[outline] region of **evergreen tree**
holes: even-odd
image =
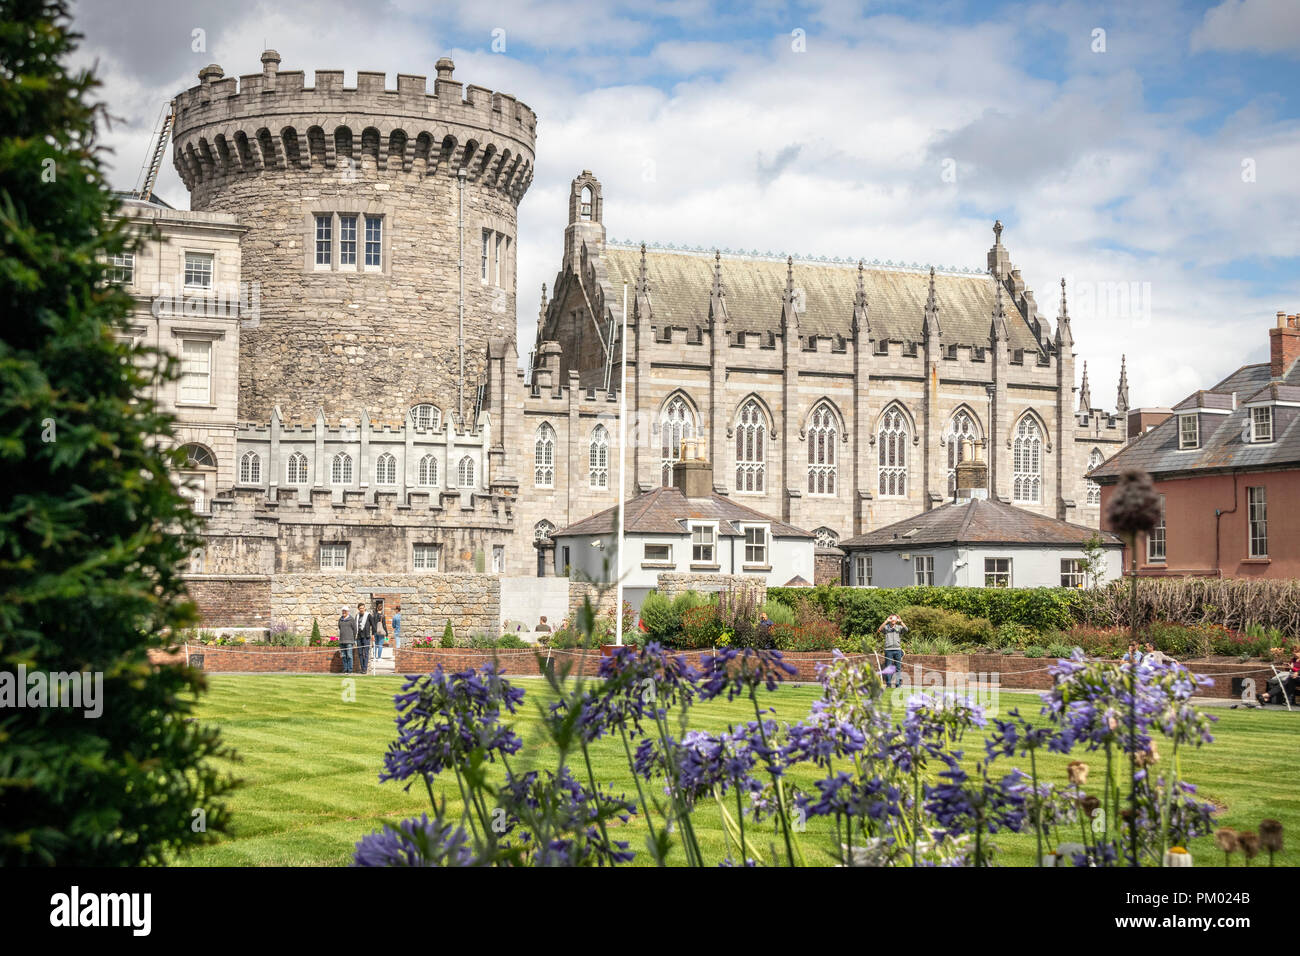
[[[8,490],[0,501],[0,865],[115,865],[157,863],[224,830],[230,778],[215,769],[213,757],[231,756],[216,730],[187,720],[203,675],[182,666],[150,664],[147,651],[165,646],[167,633],[195,622],[180,576],[198,521],[172,483],[171,470],[184,455],[162,450],[175,444],[170,421],[149,398],[155,375],[174,375],[172,364],[147,360],[118,341],[133,299],[106,280],[106,258],[133,249],[131,230],[114,216],[117,202],[106,184],[95,126],[106,118],[90,72],[70,73],[64,65],[76,45],[65,0],[0,0],[0,404],[0,461]],[[28,673],[102,673],[102,714],[91,718],[83,707],[16,707],[3,688],[33,698],[16,680],[20,667]]]

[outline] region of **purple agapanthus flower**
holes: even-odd
[[[408,867],[470,866],[476,863],[465,829],[431,819],[425,814],[419,818],[407,819],[396,825],[389,825],[362,838],[356,845],[353,865],[361,867],[383,867],[387,866]]]

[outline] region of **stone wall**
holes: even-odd
[[[574,621],[576,612],[582,608],[585,600],[589,599],[598,615],[613,615],[617,604],[617,590],[611,585],[605,586],[602,593],[602,586],[582,581],[571,581],[569,585],[569,620]]]
[[[816,548],[814,563],[814,585],[839,585],[843,582],[842,572],[845,553],[837,548]]]
[[[736,575],[716,573],[663,572],[658,575],[656,589],[658,593],[671,599],[682,593],[691,590],[704,593],[723,591],[729,588],[753,589],[756,606],[765,603],[767,598],[767,584],[753,575]]]
[[[383,596],[387,615],[391,617],[393,605],[400,599],[403,611],[402,632],[406,640],[428,635],[439,636],[449,620],[457,637],[466,638],[476,635],[497,635],[500,627],[500,580],[494,575],[468,573],[415,574],[290,573],[276,575],[271,582],[271,619],[285,621],[293,632],[310,633],[313,617],[319,621],[322,636],[337,636],[337,622],[343,605],[353,609],[360,602]]]

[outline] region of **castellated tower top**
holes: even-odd
[[[313,86],[307,86],[303,71],[280,71],[280,54],[268,49],[261,55],[262,73],[227,78],[219,65],[212,64],[199,71],[200,84],[175,96],[174,163],[189,191],[202,195],[223,180],[273,169],[331,170],[358,163],[364,154],[373,157],[379,170],[421,168],[426,174],[441,173],[455,178],[462,166],[472,182],[502,190],[518,203],[533,178],[536,114],[512,95],[453,81],[454,64],[448,57],[438,60],[433,90],[429,92],[425,75],[397,74],[395,89],[387,89],[385,73],[358,71],[356,88],[344,87],[342,70],[316,70]]]

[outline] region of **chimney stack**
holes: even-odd
[[[956,478],[955,501],[962,502],[974,499],[986,499],[988,495],[988,467],[982,456],[983,442],[976,442],[969,439],[963,439],[962,460],[956,465]]]
[[[1280,311],[1276,314],[1277,322],[1276,328],[1270,329],[1270,365],[1271,377],[1275,379],[1283,377],[1300,356],[1300,315],[1290,315]]]
[[[680,451],[680,460],[673,464],[673,485],[682,491],[688,499],[709,499],[713,492],[713,472],[711,463],[703,456],[706,444],[703,438],[689,438],[683,440]]]

